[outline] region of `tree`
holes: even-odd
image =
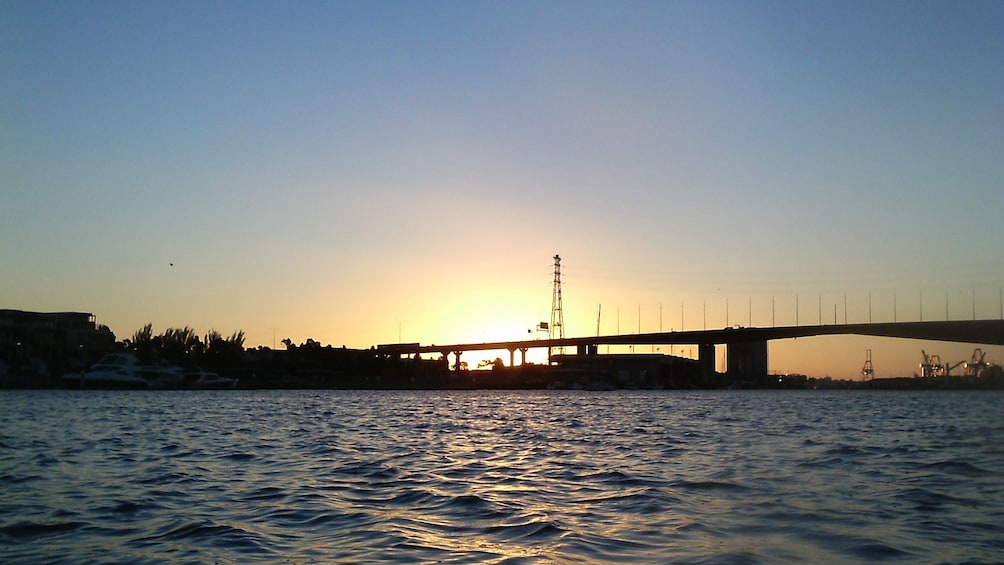
[[[187,326],[181,329],[169,328],[160,338],[161,358],[170,363],[180,365],[189,365],[198,361],[197,357],[203,352],[203,345],[194,329]]]
[[[486,359],[479,362],[478,367],[479,369],[487,367],[491,367],[493,369],[500,369],[505,368],[505,364],[503,360],[498,356],[495,360],[491,361]]]
[[[140,329],[135,332],[132,337],[131,340],[134,345],[143,344],[149,344],[152,340],[152,323],[148,323]]]
[[[213,329],[205,337],[205,356],[208,362],[216,366],[232,364],[239,362],[242,358],[244,341],[244,331],[236,331],[225,339],[217,330]]]
[[[151,363],[155,356],[155,345],[152,330],[152,323],[148,323],[134,333],[131,339],[131,346],[142,363]]]
[[[244,348],[245,335],[242,329],[234,332],[227,340],[228,344],[234,349],[236,349],[242,352]]]

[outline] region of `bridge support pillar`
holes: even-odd
[[[455,371],[459,371],[461,368],[461,351],[454,351],[453,353],[455,354],[456,358],[454,369]]]
[[[514,359],[516,358],[514,356],[516,348],[511,348],[509,349],[508,350],[510,355],[509,366],[510,367],[514,367],[515,365]]]
[[[526,364],[526,356],[528,349],[529,348],[520,348],[519,350],[521,353],[521,361],[520,365],[522,366],[522,365]]]
[[[766,341],[755,341],[751,342],[743,342],[731,343],[726,346],[727,375],[732,383],[746,382],[752,384],[759,384],[766,381],[768,366]]]
[[[715,344],[698,344],[698,360],[701,378],[705,385],[712,384],[715,379]]]

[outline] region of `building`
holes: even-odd
[[[89,313],[67,312],[44,313],[2,309],[0,313],[0,385],[7,387],[41,387],[59,385],[63,374],[83,370],[95,363],[115,346],[115,336],[107,326],[97,325],[94,315]]]

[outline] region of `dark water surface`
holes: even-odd
[[[1004,396],[999,392],[377,392],[226,391],[178,392],[0,391],[0,561],[7,563],[251,563],[397,562],[404,563],[634,563],[1000,562],[1004,557]]]

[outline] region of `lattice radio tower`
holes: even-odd
[[[564,339],[563,322],[562,297],[561,288],[560,255],[554,255],[554,271],[551,319],[549,327],[549,339]],[[564,347],[556,347],[559,356],[564,353]],[[549,348],[549,358],[550,358],[553,348]]]

